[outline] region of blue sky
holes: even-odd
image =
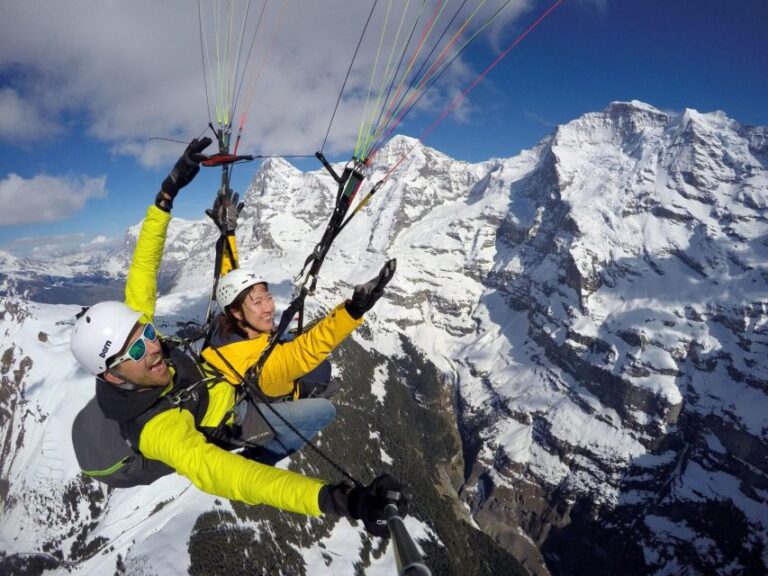
[[[0,201],[0,248],[20,254],[79,248],[97,235],[120,239],[127,227],[138,222],[183,145],[148,138],[168,136],[185,140],[204,132],[208,119],[203,78],[197,3],[185,1],[109,3],[93,0],[22,2],[4,0],[0,25]],[[768,2],[759,0],[565,0],[498,65],[459,108],[426,137],[425,144],[457,158],[472,161],[511,156],[534,145],[559,125],[588,112],[601,110],[611,101],[636,99],[673,113],[690,107],[705,113],[719,109],[743,124],[768,125]],[[371,3],[340,0],[311,3],[295,0],[271,20],[279,34],[266,52],[271,57],[260,69],[241,152],[311,154],[321,146],[338,90]],[[505,14],[453,64],[442,85],[408,116],[397,132],[417,137],[440,116],[450,96],[461,90],[555,0],[512,0]],[[335,161],[351,157],[361,108],[352,98],[335,122],[325,153]],[[207,169],[180,197],[174,214],[187,218],[201,218],[218,186],[219,174]],[[375,42],[364,43],[348,87],[349,93],[364,92],[369,78],[362,72],[375,61]],[[259,166],[255,163],[235,167],[233,185],[242,192]],[[303,170],[318,168],[316,161],[296,161]]]

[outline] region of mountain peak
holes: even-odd
[[[390,139],[383,148],[392,149],[397,149],[405,147],[411,147],[419,143],[419,139],[401,134],[397,134]]]
[[[686,108],[681,115],[679,122],[680,126],[684,128],[690,128],[694,127],[708,131],[714,131],[718,132],[732,129],[736,129],[740,126],[738,122],[729,117],[725,112],[717,110],[711,112],[703,113],[691,108]]]
[[[399,158],[406,154],[412,154],[417,153],[420,149],[425,148],[418,139],[400,134],[394,136],[381,147],[375,157],[380,163],[385,159]]]
[[[264,160],[258,172],[271,173],[276,173],[283,174],[287,176],[292,176],[300,173],[301,171],[295,167],[283,158],[281,157],[272,157]]]
[[[632,100],[630,101],[613,101],[604,110],[605,113],[635,113],[640,112],[640,113],[663,114],[663,112],[651,105],[638,100]]]

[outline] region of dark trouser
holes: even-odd
[[[235,420],[241,431],[239,439],[256,445],[264,449],[258,459],[264,463],[273,464],[285,457],[295,453],[333,421],[336,413],[335,405],[323,398],[312,398],[266,404],[260,403],[253,404],[250,399],[246,399],[237,404]],[[283,420],[284,419],[301,434],[296,434]],[[276,415],[275,410],[282,418]]]

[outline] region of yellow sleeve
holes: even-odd
[[[236,240],[234,233],[226,235],[226,245],[223,249],[223,253],[219,275],[220,277],[223,276],[233,269],[238,268],[238,256]]]
[[[268,396],[277,396],[290,393],[293,387],[293,381],[303,376],[315,368],[345,339],[359,326],[363,323],[363,319],[355,319],[351,317],[342,302],[331,313],[298,337],[277,347],[267,360],[263,368],[260,380],[260,387]]]
[[[261,389],[267,396],[276,397],[292,394],[294,388],[293,381],[303,376],[315,368],[347,337],[363,322],[362,318],[358,320],[352,318],[346,310],[344,304],[340,304],[331,313],[294,340],[286,342],[276,347],[264,365],[259,383]],[[257,362],[267,344],[267,336],[263,335],[256,338],[228,344],[217,349],[207,348],[202,353],[205,360],[223,372],[229,381],[236,384],[241,382],[227,366],[227,361],[241,375],[245,374],[249,368]],[[228,361],[222,360],[221,355]]]
[[[239,341],[217,347],[209,346],[203,350],[201,355],[206,362],[224,374],[228,381],[234,384],[241,384],[241,378],[247,372],[248,368],[256,363],[268,344],[268,336],[264,334],[252,339]],[[234,374],[232,368],[237,372]]]
[[[144,426],[139,439],[139,449],[144,456],[164,462],[189,479],[200,489],[211,494],[253,505],[264,504],[292,512],[313,516],[321,515],[318,499],[324,481],[262,464],[227,451],[208,442],[202,433],[195,428],[194,419],[190,411],[174,409],[159,413]]]
[[[170,213],[161,210],[152,204],[148,209],[139,234],[127,278],[125,292],[125,303],[131,308],[142,313],[141,322],[149,322],[153,320],[157,296],[157,277],[165,244],[168,225],[171,219]]]

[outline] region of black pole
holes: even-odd
[[[385,509],[387,516],[387,522],[390,533],[395,549],[397,566],[399,576],[432,576],[431,570],[426,566],[421,555],[406,528],[403,519],[399,515],[397,507],[393,504],[388,504]]]
[[[315,153],[315,157],[319,160],[335,181],[340,184],[344,183],[341,177],[337,174],[333,168],[322,153],[319,151]]]

